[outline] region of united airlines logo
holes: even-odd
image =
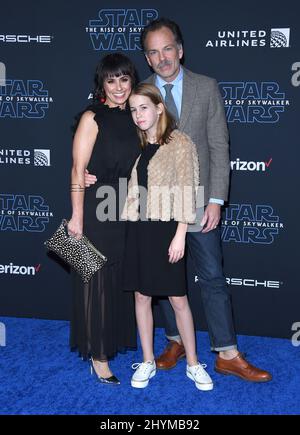
[[[290,47],[290,28],[272,28],[271,30],[263,29],[248,29],[238,30],[234,29],[226,30],[218,30],[216,36],[210,39],[205,42],[205,48],[257,48],[263,47],[278,48],[286,48]]]
[[[98,19],[93,19],[89,21],[89,26],[85,28],[87,33],[88,33],[94,50],[101,51],[124,51],[141,50],[140,39],[140,35],[144,27],[151,21],[158,18],[158,11],[154,9],[101,9],[98,15]]]
[[[274,208],[270,205],[237,204],[231,204],[225,210],[222,222],[222,238],[223,242],[247,243],[260,244],[272,244],[284,226],[280,221],[279,216],[275,213]]]
[[[280,120],[280,116],[284,113],[287,107],[290,106],[290,101],[286,99],[285,92],[281,92],[278,82],[220,82],[219,85],[224,101],[225,110],[228,123],[276,123]]]
[[[41,232],[45,231],[46,227],[53,215],[43,196],[30,194],[29,195],[17,194],[8,194],[0,193],[0,231],[21,232]]]
[[[53,100],[45,86],[43,82],[39,80],[18,80],[6,79],[5,84],[6,85],[0,86],[0,118],[23,118],[40,119],[45,117]]]
[[[34,165],[37,166],[50,166],[50,150],[44,149],[35,149],[34,152]]]
[[[36,149],[32,150],[24,149],[14,149],[10,148],[2,149],[0,147],[0,165],[28,166],[28,167],[32,165],[37,166],[50,166],[50,149]]]
[[[271,29],[270,46],[272,48],[276,48],[289,47],[290,33],[290,29],[288,28],[277,28],[275,29]]]

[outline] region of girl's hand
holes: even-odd
[[[79,239],[82,237],[83,231],[83,224],[80,220],[73,218],[72,217],[67,226],[68,234],[78,239]]]
[[[179,260],[183,258],[185,250],[185,234],[183,235],[175,235],[170,245],[168,252],[169,258],[169,262],[171,263],[175,263],[179,261]]]

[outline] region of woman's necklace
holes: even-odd
[[[156,136],[154,137],[148,138],[148,142],[151,144],[156,144],[157,143],[157,139]]]

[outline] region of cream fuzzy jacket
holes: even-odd
[[[196,218],[196,198],[199,181],[199,165],[197,151],[195,145],[187,135],[175,129],[172,133],[169,143],[160,146],[148,164],[148,190],[146,194],[146,219],[168,221],[172,219],[179,222],[188,223],[194,223]],[[139,220],[140,191],[138,185],[137,166],[140,155],[134,165],[128,185],[128,193],[122,215],[122,219],[134,221]]]

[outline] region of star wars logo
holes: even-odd
[[[7,79],[4,86],[0,87],[0,118],[35,118],[40,119],[45,117],[46,113],[49,108],[49,104],[53,102],[53,98],[49,97],[49,92],[44,87],[44,83],[39,80],[15,80]]]
[[[89,35],[94,50],[100,51],[120,51],[141,50],[140,39],[140,35],[144,27],[151,21],[158,18],[158,11],[154,9],[101,9],[99,12],[99,19],[89,21],[89,27],[86,27],[86,31]]]
[[[224,101],[225,109],[228,123],[277,123],[281,115],[291,103],[285,99],[285,93],[280,91],[279,83],[273,82],[220,82],[219,84]]]
[[[275,214],[272,206],[268,205],[236,204],[230,204],[230,206],[225,209],[225,215],[222,221],[222,238],[223,242],[228,242],[262,244],[272,244],[282,228],[283,230],[283,223],[280,222],[279,216]]]
[[[49,210],[49,206],[45,204],[45,200],[42,196],[36,195],[8,194],[0,193],[0,231],[25,232],[43,232],[53,215],[53,213]]]

